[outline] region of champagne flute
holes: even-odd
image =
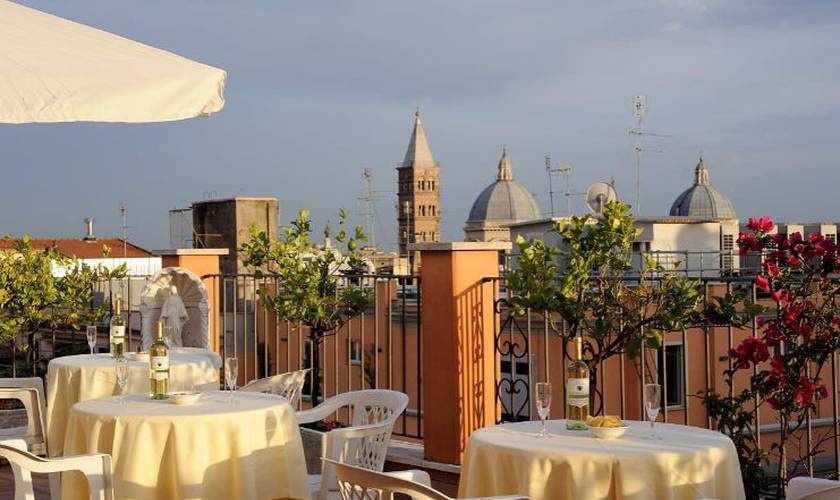
[[[169,326],[164,326],[164,343],[166,344],[167,348],[171,350],[174,346],[173,341],[174,331],[173,327]]]
[[[650,439],[658,439],[654,430],[654,425],[660,410],[661,387],[660,384],[652,383],[644,385],[644,403],[651,430]]]
[[[94,325],[88,325],[86,328],[86,334],[87,340],[90,350],[91,357],[95,356],[94,355],[94,351],[97,341],[97,327]]]
[[[228,402],[232,404],[233,400],[233,394],[236,389],[236,387],[238,376],[238,359],[235,357],[225,357],[225,378],[229,393],[229,397]]]
[[[116,379],[119,392],[119,399],[120,405],[124,405],[126,396],[125,394],[129,375],[129,365],[126,358],[115,358],[116,368]]]
[[[546,422],[549,416],[551,404],[551,384],[546,382],[541,382],[536,384],[536,406],[538,414],[542,424],[538,436],[544,438],[550,436],[546,429]]]

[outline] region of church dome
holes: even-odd
[[[708,171],[701,155],[695,170],[695,178],[694,185],[679,195],[672,205],[670,212],[670,216],[710,217],[708,218],[736,219],[737,217],[734,207],[728,197],[710,184]]]
[[[513,222],[536,219],[540,217],[540,211],[538,205],[529,191],[513,178],[511,162],[504,151],[499,162],[497,180],[482,191],[473,204],[466,223],[487,222],[495,221],[502,222]]]

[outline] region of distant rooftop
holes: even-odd
[[[54,247],[63,255],[80,259],[96,259],[105,258],[102,247],[106,246],[111,249],[110,258],[150,258],[154,256],[151,252],[129,242],[124,245],[124,240],[120,238],[98,238],[87,240],[76,238],[32,238],[31,243],[33,248],[42,250],[50,247]],[[3,238],[0,242],[0,250],[6,250],[12,248],[12,241]]]

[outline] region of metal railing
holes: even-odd
[[[406,393],[410,399],[409,406],[393,428],[395,434],[416,438],[423,437],[423,414],[421,360],[421,290],[419,277],[390,275],[355,275],[345,277],[372,291],[371,307],[324,338],[321,349],[321,394],[324,398],[343,392],[368,388],[391,389]],[[311,367],[311,346],[308,329],[303,325],[277,321],[275,314],[262,305],[257,292],[262,288],[276,289],[280,285],[275,277],[256,278],[249,274],[207,275],[200,278],[208,292],[211,314],[209,325],[211,344],[222,357],[235,356],[240,362],[238,386],[259,378]],[[92,307],[104,303],[111,304],[118,293],[122,297],[127,318],[126,339],[128,351],[139,350],[142,344],[141,334],[144,320],[140,312],[140,296],[151,276],[133,276],[98,283],[95,287]],[[45,372],[46,363],[55,356],[87,352],[85,333],[68,330],[44,330],[39,333],[36,343],[37,361]],[[12,343],[0,349],[0,357],[7,359],[0,367],[9,376],[24,376]],[[99,343],[107,342],[107,327],[110,311],[100,323]],[[305,404],[311,404],[310,394],[315,375],[313,370],[304,389]],[[336,420],[344,424],[350,415],[336,415]]]
[[[320,351],[321,395],[326,398],[339,393],[363,389],[392,389],[408,394],[410,402],[403,416],[395,425],[394,434],[418,438],[423,437],[422,406],[420,285],[418,277],[387,275],[355,275],[345,277],[372,291],[372,304],[368,309],[323,339]],[[215,325],[211,325],[211,337],[219,338],[219,352],[222,357],[235,356],[239,361],[239,383],[243,384],[256,379],[299,369],[312,368],[312,347],[307,326],[277,320],[274,313],[262,306],[257,293],[262,287],[274,291],[281,285],[274,276],[256,278],[252,275],[210,275],[202,277],[208,289],[217,290],[218,312]],[[304,388],[304,399],[311,404],[311,389],[317,378],[313,369]],[[337,420],[345,424],[350,415],[337,415]]]

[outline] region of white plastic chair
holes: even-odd
[[[835,481],[826,479],[805,477],[795,477],[788,482],[786,500],[835,500],[840,499],[840,481]]]
[[[328,460],[324,460],[334,467],[341,500],[392,500],[395,494],[407,495],[414,500],[454,500],[429,486],[394,476],[387,473],[376,472],[361,468]],[[475,498],[471,500],[528,500],[529,496],[521,495],[501,496]]]
[[[338,428],[322,434],[322,458],[330,460],[324,461],[321,475],[310,475],[310,488],[313,492],[313,498],[324,500],[337,496],[338,491],[333,466],[333,462],[346,463],[370,470],[382,472],[393,426],[408,404],[409,400],[407,395],[395,391],[374,389],[355,391],[339,394],[328,399],[313,409],[296,412],[297,424],[310,423],[320,421],[334,414],[342,408],[349,407],[352,419],[350,427]],[[430,477],[425,471],[411,470],[391,474],[409,478],[430,485]],[[301,432],[318,432],[308,429],[302,428]]]
[[[46,411],[43,380],[38,377],[28,377],[26,378],[0,378],[0,400],[17,400],[22,402],[26,411],[27,419],[27,425],[23,427],[6,428],[0,429],[0,439],[22,439],[28,444],[28,451],[36,455],[47,456],[46,429]]]
[[[279,375],[258,379],[250,382],[240,388],[239,391],[268,393],[278,395],[287,399],[294,409],[299,408],[302,390],[308,373],[311,369],[305,369],[284,373]]]
[[[90,454],[50,459],[41,458],[26,451],[26,442],[20,439],[0,441],[0,457],[8,459],[13,473],[15,485],[15,500],[35,500],[31,473],[51,474],[51,477],[65,471],[81,471],[87,479],[91,500],[114,500],[113,483],[111,463],[111,457],[106,454]]]

